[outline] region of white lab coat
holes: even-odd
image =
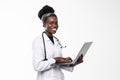
[[[61,69],[64,69],[68,71],[73,71],[73,67],[65,66],[60,66],[54,63],[56,62],[54,58],[57,57],[62,57],[62,50],[61,45],[60,45],[58,40],[54,37],[53,36],[54,43],[54,45],[45,33],[44,32],[44,36],[46,48],[46,55],[48,60],[44,61],[45,56],[44,51],[43,42],[42,35],[39,36],[35,38],[32,45],[33,51],[33,66],[35,70],[35,72],[36,70],[38,74],[37,75],[37,80],[64,80],[64,75]]]

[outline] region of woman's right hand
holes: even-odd
[[[56,61],[56,63],[62,63],[67,62],[71,62],[73,60],[69,57],[65,58],[61,57],[57,57],[53,59],[57,60]]]

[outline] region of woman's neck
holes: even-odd
[[[45,30],[45,34],[50,37],[51,36],[53,36],[50,32],[46,31]]]

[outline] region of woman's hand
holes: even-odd
[[[73,67],[81,63],[83,63],[83,56],[82,54],[74,65],[70,65]]]
[[[56,61],[56,63],[62,63],[67,62],[71,62],[73,60],[69,57],[65,58],[61,57],[57,57],[53,59],[57,60]]]

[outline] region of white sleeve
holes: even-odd
[[[67,71],[73,72],[74,68],[75,67],[65,66],[61,66],[61,68]]]
[[[49,69],[52,68],[56,61],[54,61],[56,60],[52,58],[48,60],[44,61],[44,54],[42,49],[40,45],[40,42],[36,40],[32,42],[34,43],[32,45],[33,53],[33,66],[36,72],[37,71],[44,71]]]

